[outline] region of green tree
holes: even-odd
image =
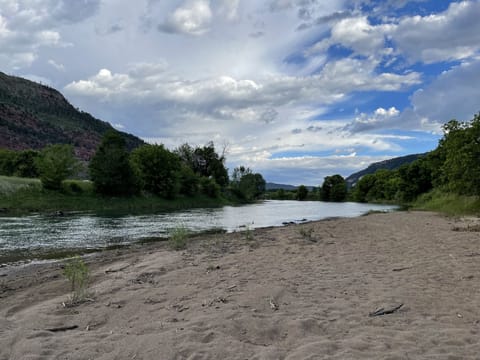
[[[15,172],[16,168],[16,162],[15,160],[17,155],[15,151],[4,149],[0,149],[0,175],[11,176],[13,176]]]
[[[239,198],[247,201],[251,201],[258,198],[265,193],[266,187],[266,183],[262,175],[258,173],[254,173],[248,168],[243,167],[245,166],[241,166],[234,169],[232,176],[232,180],[230,186],[232,192]]]
[[[73,175],[78,171],[78,161],[75,159],[73,146],[64,144],[64,145],[56,144],[58,145],[51,145],[44,148],[40,153],[35,162],[37,167],[40,179],[44,188],[48,189],[57,190],[61,189],[62,181]]]
[[[178,174],[180,187],[180,194],[188,196],[193,196],[199,192],[200,177],[196,174],[194,172],[190,167],[183,163],[182,163]]]
[[[462,123],[455,120],[448,122],[444,127],[444,136],[439,144],[439,149],[445,153],[445,159],[442,168],[445,177],[444,181],[447,185],[449,189],[457,193],[467,195],[480,195],[480,114],[476,114],[471,122],[466,123]]]
[[[225,188],[229,184],[228,171],[224,165],[225,159],[224,155],[220,155],[216,153],[213,142],[209,142],[208,144],[201,148],[196,148],[194,152],[195,156],[194,163],[194,171],[200,175],[206,177],[212,177],[221,188]]]
[[[131,160],[138,170],[141,182],[144,189],[152,193],[168,199],[173,199],[179,190],[179,178],[180,160],[178,156],[166,149],[161,145],[144,145],[132,151]]]
[[[320,194],[321,200],[326,201],[331,201],[338,202],[345,201],[347,194],[347,187],[345,179],[341,175],[335,174],[337,175],[329,176],[325,177],[324,181],[321,188]]]
[[[94,184],[96,191],[101,194],[110,196],[121,195],[132,195],[138,193],[139,189],[139,182],[138,177],[130,161],[129,154],[126,149],[125,139],[120,134],[115,131],[108,131],[104,136],[101,143],[89,164],[90,177]]]
[[[297,188],[296,195],[296,199],[302,201],[307,199],[308,195],[308,190],[306,186],[302,185],[301,185]]]
[[[398,185],[398,188],[400,192],[401,200],[409,202],[415,200],[419,195],[432,189],[432,172],[427,159],[422,158],[410,164],[402,166],[398,169],[398,173],[400,181]]]
[[[36,164],[36,159],[39,155],[38,151],[30,150],[24,150],[17,153],[14,159],[15,165],[14,175],[20,177],[35,178],[39,176],[38,170]]]

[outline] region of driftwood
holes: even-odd
[[[46,329],[47,331],[54,332],[59,332],[64,331],[73,330],[78,328],[78,325],[72,325],[70,326],[65,326],[50,328]]]
[[[406,267],[396,268],[392,269],[393,272],[398,272],[410,269],[413,267],[411,266]]]
[[[402,308],[404,304],[403,303],[391,309],[387,309],[381,308],[369,314],[370,317],[379,316],[390,314],[391,314],[397,311],[401,308]]]

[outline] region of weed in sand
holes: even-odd
[[[87,287],[89,276],[89,269],[85,262],[78,256],[76,256],[67,261],[65,265],[64,274],[66,278],[70,281],[72,294],[71,303],[74,304],[84,301],[86,299],[87,291]]]
[[[170,247],[175,250],[182,250],[186,248],[187,244],[187,240],[189,233],[188,229],[184,226],[180,226],[173,229],[170,234],[169,241]]]

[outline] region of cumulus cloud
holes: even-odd
[[[442,124],[454,118],[463,121],[471,120],[480,109],[478,102],[480,95],[480,89],[477,85],[480,81],[480,58],[476,58],[470,61],[465,62],[443,73],[429,85],[415,92],[412,97],[411,102],[412,106],[406,109],[401,116],[401,121],[408,125],[415,123],[421,123],[429,130],[439,132]]]
[[[341,100],[348,92],[373,90],[394,91],[419,83],[420,79],[419,74],[414,72],[406,74],[383,73],[379,74],[375,73],[375,65],[370,61],[363,61],[350,58],[328,63],[318,75],[299,77],[281,75],[267,77],[259,81],[248,79],[237,79],[227,76],[222,76],[192,81],[175,77],[171,78],[163,77],[164,65],[143,64],[140,68],[149,69],[139,77],[134,76],[139,71],[139,66],[133,66],[128,74],[113,74],[107,69],[102,69],[95,75],[86,80],[75,81],[67,85],[65,89],[70,93],[86,96],[102,96],[115,99],[121,102],[126,98],[134,96],[141,97],[147,102],[152,100],[176,102],[197,108],[204,108],[222,106],[226,104],[231,107],[238,108],[253,106],[267,106],[271,107],[310,101],[315,101],[320,104],[330,104]],[[155,81],[151,81],[152,76]]]
[[[188,0],[181,6],[174,10],[174,12],[168,16],[166,20],[158,26],[158,30],[167,33],[181,33],[191,35],[200,35],[208,31],[212,18],[212,13],[209,1],[205,0]]]
[[[422,17],[420,16],[407,17],[403,19],[395,26],[391,28],[388,32],[392,39],[397,45],[401,53],[406,55],[412,61],[422,61],[428,63],[450,60],[456,60],[468,58],[480,51],[480,23],[478,20],[480,16],[480,2],[476,1],[463,1],[451,3],[447,10],[441,13]]]
[[[93,15],[99,8],[100,0],[85,0],[79,1],[57,0],[37,0],[33,5],[31,1],[23,0],[0,0],[0,59],[14,68],[18,68],[30,66],[36,60],[39,49],[43,47],[54,47],[62,44],[59,30],[57,29],[59,25],[79,22]]]
[[[389,129],[401,129],[405,127],[405,125],[398,122],[400,112],[394,107],[390,107],[389,109],[385,109],[380,107],[376,109],[374,113],[370,115],[365,113],[362,113],[357,116],[352,123],[348,124],[344,129],[353,133],[369,131],[376,130],[376,131],[388,128]],[[410,128],[409,130],[415,130]]]

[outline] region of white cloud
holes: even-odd
[[[48,64],[52,66],[54,68],[59,71],[65,71],[65,66],[62,64],[58,63],[52,59],[50,59],[49,61],[48,59]]]
[[[165,21],[158,26],[158,30],[169,33],[181,33],[191,35],[201,35],[208,31],[212,18],[212,13],[209,1],[205,0],[187,0],[182,6],[177,8],[173,13],[169,15]]]
[[[420,16],[406,17],[388,32],[397,45],[400,53],[404,54],[413,61],[422,61],[428,63],[449,60],[455,60],[468,58],[477,53],[480,49],[480,23],[478,20],[480,17],[480,1],[463,1],[451,3],[448,9],[442,13],[429,15],[424,17]]]
[[[352,122],[345,127],[345,131],[346,130],[352,133],[371,131],[386,129],[403,129],[405,128],[404,124],[403,124],[398,121],[400,112],[393,106],[388,109],[381,108],[377,108],[373,114],[369,114],[363,113],[357,115],[353,122]],[[409,128],[409,130],[414,130],[416,129]]]
[[[476,85],[480,83],[480,58],[476,58],[464,63],[444,72],[429,85],[415,92],[412,97],[411,102],[412,106],[406,109],[401,116],[401,120],[408,126],[413,123],[421,123],[430,130],[440,132],[440,125],[454,118],[463,121],[471,120],[480,109],[478,101],[480,97],[480,87]]]
[[[235,20],[238,16],[238,10],[240,2],[240,0],[216,0],[213,6],[216,10],[216,14],[219,16],[223,17],[230,21]]]
[[[81,21],[91,16],[97,11],[100,0],[71,1],[67,0],[37,0],[33,1],[23,0],[0,0],[0,59],[10,67],[17,68],[28,67],[35,61],[41,48],[48,47],[57,47],[63,44],[58,27],[64,24],[69,24]]]

